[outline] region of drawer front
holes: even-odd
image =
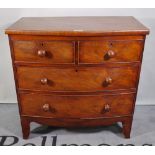
[[[48,117],[65,118],[83,118],[87,117],[91,118],[100,117],[106,117],[121,116],[128,115],[132,114],[132,110],[134,101],[134,94],[114,95],[95,96],[83,95],[69,96],[65,95],[59,96],[40,94],[35,94],[31,93],[33,94],[21,94],[20,97],[21,101],[22,113],[23,115],[36,116]]]
[[[34,63],[41,63],[50,64],[69,63],[74,63],[74,42],[68,41],[40,41],[42,42],[36,41],[14,41],[13,46],[14,44],[14,49],[15,61],[24,61]]]
[[[138,67],[131,67],[115,68],[93,67],[79,67],[78,69],[70,68],[59,68],[49,67],[45,68],[45,67],[20,67],[17,69],[18,79],[18,84],[20,89],[40,90],[47,91],[96,91],[109,90],[126,89],[135,88],[136,84],[137,75],[137,71]]]
[[[80,41],[79,44],[79,62],[82,63],[95,63],[114,62],[125,62],[140,61],[141,57],[141,54],[143,50],[143,41]]]

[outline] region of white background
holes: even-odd
[[[39,16],[51,16],[49,17],[56,16],[133,16],[135,17],[150,29],[150,34],[146,39],[142,69],[140,82],[137,101],[137,104],[141,105],[144,104],[148,105],[151,104],[155,104],[155,68],[154,70],[155,64],[155,53],[154,49],[155,43],[155,9],[100,9],[94,8],[96,9],[0,9],[0,103],[15,103],[17,102],[16,98],[13,74],[11,63],[11,59],[10,54],[8,40],[7,36],[4,34],[4,30],[13,23],[17,20],[22,17]]]

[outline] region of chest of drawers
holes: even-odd
[[[30,123],[33,122],[54,126],[67,127],[78,127],[110,125],[117,122],[121,122],[124,135],[129,138],[130,134],[137,92],[143,53],[145,38],[150,31],[133,17],[55,17],[51,18],[39,17],[37,18],[22,18],[5,31],[9,36],[9,40],[11,52],[18,103],[23,134],[23,138],[28,138],[30,130]]]

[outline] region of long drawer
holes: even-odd
[[[131,115],[133,110],[134,97],[134,93],[127,94],[111,95],[96,95],[92,96],[86,95],[62,95],[42,94],[38,94],[32,93],[30,94],[20,94],[21,105],[22,109],[22,115],[35,116],[45,117],[62,118],[86,118],[107,117],[122,116]]]
[[[69,68],[41,67],[19,67],[17,68],[18,80],[18,85],[20,89],[40,90],[43,91],[97,91],[110,90],[127,89],[136,88],[137,74],[138,67],[132,66],[134,67],[123,67],[121,68],[113,67],[108,68],[104,67],[80,67],[77,69],[73,68]]]

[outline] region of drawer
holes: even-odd
[[[72,68],[68,68],[42,67],[18,67],[17,69],[18,81],[18,85],[20,89],[40,90],[45,91],[96,91],[109,90],[126,89],[135,88],[136,86],[137,73],[138,67],[126,67],[118,68],[90,67],[79,67],[78,69]]]
[[[87,117],[91,118],[100,117],[108,117],[119,116],[130,115],[132,114],[134,99],[134,94],[130,94],[110,95],[97,96],[81,95],[55,95],[57,96],[51,95],[39,94],[35,94],[31,93],[33,94],[20,94],[21,105],[22,109],[22,115],[37,116],[46,117],[67,118],[83,118]]]
[[[141,53],[143,50],[143,41],[80,41],[79,44],[79,62],[82,63],[95,63],[114,62],[127,62],[140,61],[141,57]]]
[[[14,41],[13,43],[14,49],[15,61],[21,61],[35,63],[55,64],[64,63],[74,63],[74,42],[70,41]]]

